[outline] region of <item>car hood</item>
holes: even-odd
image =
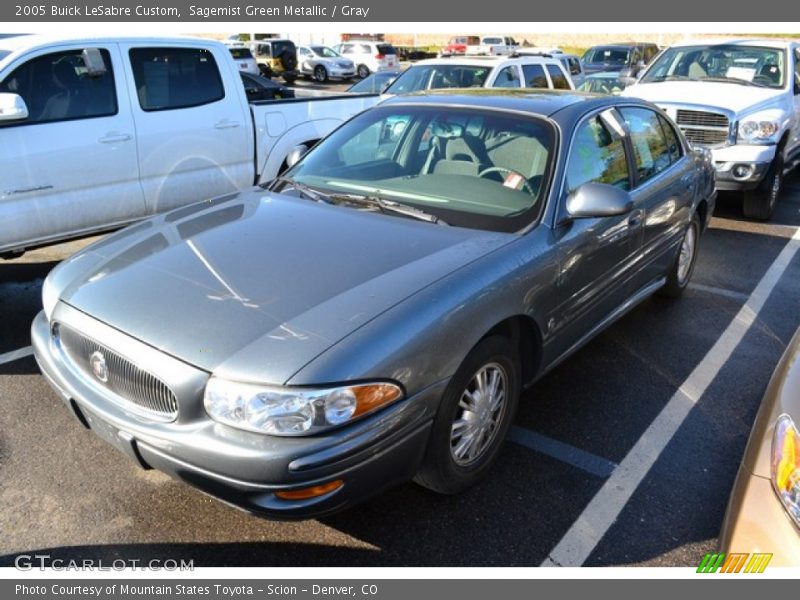
[[[282,383],[330,346],[411,295],[457,269],[515,239],[513,235],[435,225],[405,218],[316,203],[291,196],[253,190],[225,199],[193,205],[141,223],[97,243],[57,268],[51,279],[62,301],[156,348],[207,371],[237,379]]]
[[[716,107],[732,111],[738,115],[772,105],[775,99],[785,93],[785,90],[726,83],[695,81],[667,81],[650,83],[637,83],[626,88],[621,95],[641,98],[659,104],[677,104]]]

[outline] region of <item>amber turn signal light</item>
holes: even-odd
[[[318,497],[338,489],[342,487],[344,483],[342,480],[336,480],[307,488],[279,491],[275,492],[275,496],[283,500],[303,500]]]

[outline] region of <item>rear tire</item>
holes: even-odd
[[[369,76],[370,74],[370,70],[366,65],[362,64],[357,67],[357,73],[359,77],[363,79]]]
[[[784,162],[780,146],[776,155],[763,181],[753,190],[745,191],[743,195],[743,213],[746,218],[763,221],[768,220],[772,215],[782,187]]]
[[[496,334],[479,342],[466,357],[444,392],[431,432],[423,463],[413,481],[438,493],[453,494],[460,492],[475,484],[487,475],[498,455],[516,412],[520,390],[520,371],[518,353],[508,338]]]
[[[294,84],[296,80],[296,76],[294,75],[284,75],[283,78],[287,85],[292,85]]]
[[[659,292],[663,296],[674,298],[680,297],[688,285],[694,270],[697,256],[697,252],[701,229],[700,220],[695,212],[685,232],[680,247],[679,252],[668,274],[666,283]]]

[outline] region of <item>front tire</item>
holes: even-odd
[[[765,221],[772,216],[782,186],[784,165],[782,151],[780,147],[763,181],[753,190],[745,191],[743,199],[743,212],[745,217],[756,220]]]
[[[688,285],[694,270],[697,256],[697,251],[701,229],[700,220],[696,212],[684,234],[678,254],[668,274],[666,284],[660,291],[661,295],[674,298],[680,297]]]
[[[496,335],[484,339],[469,353],[450,382],[443,396],[431,432],[423,463],[414,479],[418,484],[442,494],[454,494],[469,488],[485,477],[495,461],[516,413],[520,390],[520,373],[518,353],[507,337]]]
[[[324,83],[328,81],[328,75],[327,71],[323,65],[317,65],[314,70],[314,79],[320,83]]]

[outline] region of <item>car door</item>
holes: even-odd
[[[623,106],[618,109],[627,129],[635,165],[633,190],[634,212],[642,218],[642,255],[635,285],[644,286],[665,274],[675,258],[675,250],[690,219],[696,184],[694,160],[688,155],[671,123],[657,111],[641,106]]]
[[[215,48],[209,49],[188,44],[155,47],[138,44],[122,44],[121,48],[126,58],[137,137],[142,186],[148,211],[158,213],[188,203],[213,197],[241,189],[254,183],[254,145],[250,113],[237,75],[230,67],[229,58]]]
[[[139,180],[134,129],[118,47],[114,44],[101,44],[91,49],[75,46],[42,49],[20,58],[0,84],[0,92],[19,94],[27,104],[29,115],[25,120],[0,121],[0,248],[18,248],[120,224],[144,216],[144,205]]]
[[[554,233],[560,251],[558,285],[559,306],[551,326],[552,341],[548,350],[551,359],[556,358],[581,340],[623,304],[630,296],[629,280],[634,269],[641,242],[640,230],[641,224],[631,213],[614,216],[590,218],[570,218],[566,208],[567,198],[582,185],[591,182],[607,184],[629,191],[633,184],[626,133],[619,118],[613,110],[607,109],[583,118],[577,126],[569,147]]]

